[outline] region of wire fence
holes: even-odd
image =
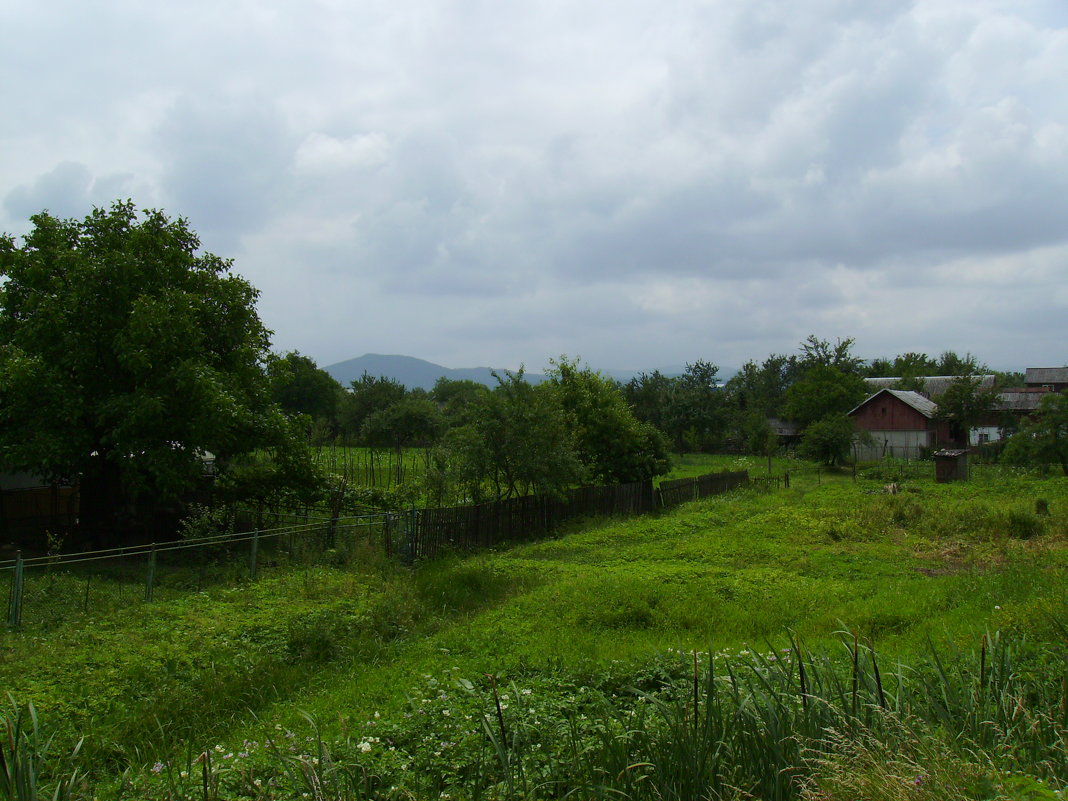
[[[789,485],[789,476],[750,479],[747,471],[726,471],[662,483],[655,490],[651,481],[623,485],[574,489],[562,497],[531,496],[471,506],[345,516],[339,509],[329,518],[274,514],[268,527],[262,520],[262,511],[254,515],[260,527],[231,531],[186,539],[101,550],[0,561],[0,594],[7,590],[7,627],[43,630],[157,601],[173,600],[214,587],[254,580],[269,571],[319,563],[340,566],[386,557],[407,563],[434,558],[449,550],[470,551],[549,534],[566,521],[582,517],[639,515],[747,486],[768,490]]]
[[[147,602],[172,600],[197,592],[254,579],[273,570],[318,563],[340,565],[362,560],[375,553],[395,551],[394,538],[405,539],[406,515],[378,514],[332,519],[306,519],[300,523],[158,543],[95,551],[0,561],[0,597],[7,597],[6,624],[12,628],[47,629],[123,610]]]

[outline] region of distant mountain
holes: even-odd
[[[498,385],[492,374],[495,369],[487,367],[463,368],[448,368],[417,358],[400,355],[365,354],[359,357],[327,366],[323,369],[347,388],[352,381],[359,379],[365,372],[374,377],[384,376],[397,381],[410,389],[419,387],[430,391],[440,376],[454,380],[467,379],[492,387]],[[602,374],[624,383],[643,373],[652,373],[653,369],[643,370],[601,370]],[[676,376],[685,373],[685,367],[667,367],[658,369],[665,376]],[[534,385],[545,380],[544,374],[524,373],[525,378]],[[721,383],[725,382],[734,371],[720,371],[719,375]],[[498,373],[504,373],[509,371],[496,369]]]
[[[485,367],[465,368],[448,368],[417,358],[399,355],[364,354],[365,355],[322,368],[347,388],[352,381],[359,379],[365,372],[374,377],[384,376],[393,379],[410,389],[418,387],[428,390],[432,389],[438,378],[443,377],[453,380],[469,379],[492,387],[498,384],[492,374],[494,368]],[[538,383],[544,380],[544,375],[525,373],[526,379],[531,383]],[[495,370],[499,373],[508,372],[504,370]]]

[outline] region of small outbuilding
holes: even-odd
[[[942,449],[933,454],[935,465],[935,473],[936,483],[947,483],[955,481],[964,481],[968,479],[969,475],[968,455],[969,451],[965,449]]]

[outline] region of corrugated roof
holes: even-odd
[[[922,414],[929,419],[933,419],[937,412],[937,404],[919,393],[911,391],[888,389],[884,388],[873,394],[847,414],[851,415],[880,394],[889,393]]]
[[[1042,398],[1050,391],[1044,388],[1030,388],[1028,389],[1013,389],[1000,392],[994,407],[995,411],[1036,411]]]
[[[1068,367],[1059,367],[1055,368],[1027,368],[1025,372],[1025,383],[1030,385],[1035,383],[1041,385],[1045,384],[1068,383]]]
[[[960,380],[964,376],[922,376],[915,379],[923,382],[923,394],[930,397],[935,397],[944,393],[953,382]],[[869,389],[873,391],[881,389],[892,389],[904,379],[900,377],[879,377],[864,379]],[[975,376],[980,380],[979,389],[986,390],[993,388],[996,376],[992,375]]]
[[[936,403],[923,395],[914,391],[909,391],[888,389],[887,391],[928,418],[933,418],[937,412],[938,407]]]

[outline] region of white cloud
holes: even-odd
[[[361,169],[375,167],[385,163],[389,155],[389,142],[385,135],[379,133],[357,134],[343,139],[339,139],[317,132],[308,135],[297,149],[294,166],[297,171],[313,173],[323,171]]]

